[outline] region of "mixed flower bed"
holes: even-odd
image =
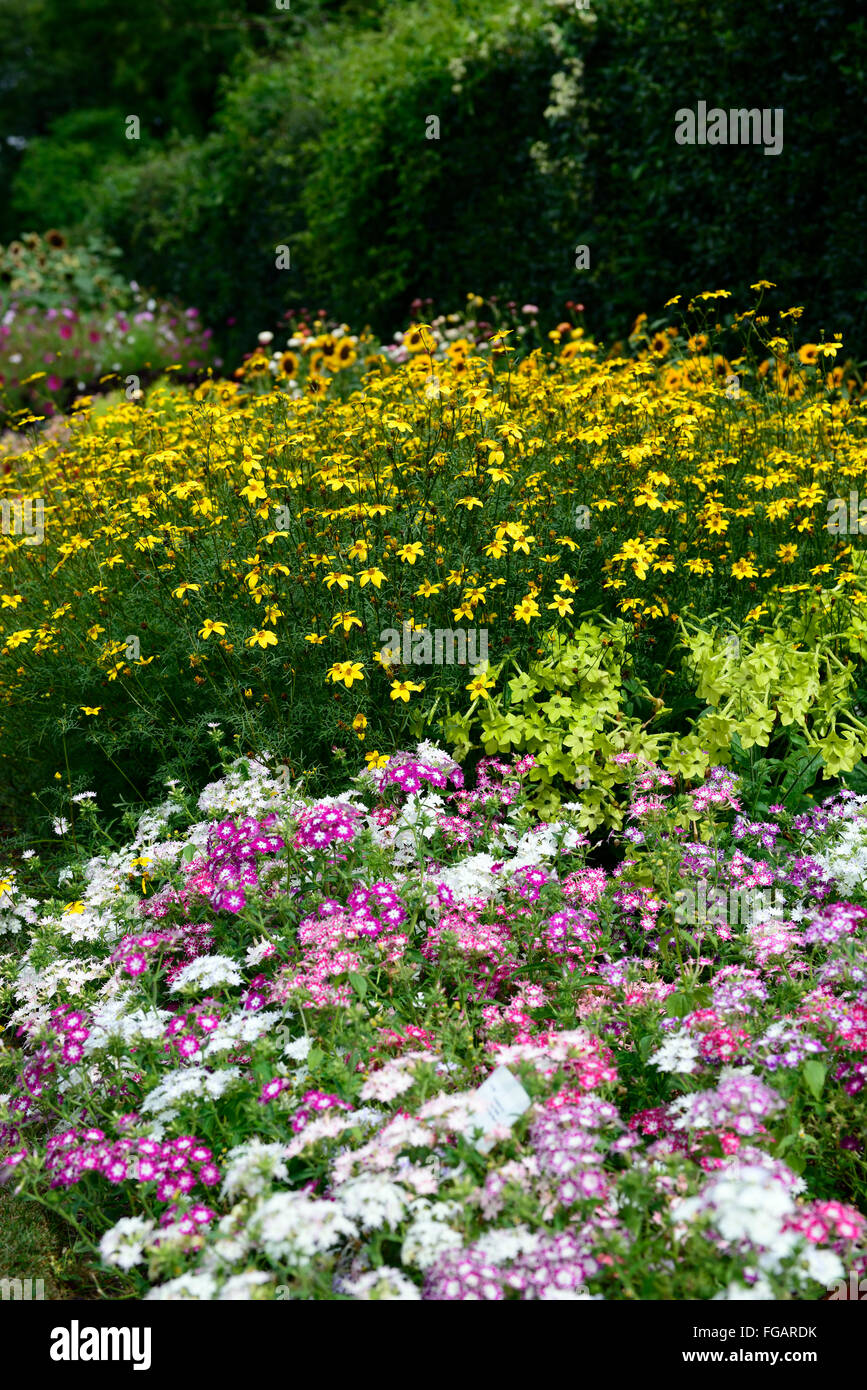
[[[547,818],[581,786],[585,830],[620,823],[623,774],[610,756],[630,750],[682,777],[701,777],[709,766],[766,760],[775,789],[829,792],[836,777],[854,771],[867,747],[865,653],[867,582],[858,532],[832,524],[865,470],[864,401],[858,373],[835,341],[797,344],[797,307],[766,324],[759,281],[752,307],[736,314],[721,290],[671,308],[678,321],[658,330],[641,318],[619,356],[590,341],[573,312],[539,347],[532,305],[514,306],[524,325],[493,328],[475,296],[466,313],[410,326],[393,351],[326,319],[294,319],[279,343],[268,333],[231,380],[147,383],[140,400],[78,401],[64,448],[53,451],[39,435],[17,458],[1,499],[11,518],[0,537],[0,770],[50,809],[59,740],[76,789],[98,786],[106,813],[119,795],[148,793],[164,776],[204,777],[209,723],[218,722],[242,753],[271,748],[297,775],[316,772],[315,792],[339,790],[348,772],[426,737],[456,753],[533,754],[534,806]],[[426,648],[432,631],[460,638],[486,661],[437,661]],[[44,516],[42,540],[13,523],[26,504]]]
[[[119,272],[120,251],[95,239],[71,248],[62,234],[53,230],[42,236],[32,233],[0,250],[0,419],[20,428],[35,413],[37,421],[64,411],[81,392],[118,390],[127,374],[149,378],[170,367],[192,371],[214,362],[211,329],[202,325],[197,307],[184,309],[149,294],[134,281],[127,281]]]
[[[719,766],[692,787],[628,752],[615,755],[630,784],[625,826],[601,853],[580,830],[580,803],[567,802],[545,823],[526,808],[533,756],[483,760],[469,782],[450,754],[427,742],[364,770],[338,795],[313,799],[266,762],[240,758],[195,798],[176,783],[123,848],[71,860],[51,894],[27,896],[11,870],[3,883],[0,1006],[12,1025],[0,1061],[2,1176],[73,1221],[81,1248],[129,1281],[130,1293],[165,1299],[815,1299],[848,1272],[867,1273],[867,1192],[862,1105],[867,1073],[867,799],[844,790],[813,811],[793,816],[776,802],[759,821],[745,814],[736,777]],[[677,910],[701,883],[711,896],[754,893],[748,914]],[[99,834],[92,792],[76,793],[77,825]]]

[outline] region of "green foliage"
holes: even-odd
[[[668,766],[687,775],[689,754],[703,749],[711,762],[726,762],[733,739],[741,750],[767,749],[773,741],[783,759],[788,753],[805,752],[832,777],[853,770],[867,749],[867,724],[853,712],[856,671],[852,662],[837,655],[838,635],[807,613],[799,617],[780,613],[770,627],[742,630],[734,646],[731,637],[694,624],[688,628],[681,622],[687,664],[694,670],[697,694],[708,706]]]
[[[519,292],[571,264],[551,225],[555,195],[529,158],[528,149],[542,119],[554,59],[537,10],[516,18],[509,7],[467,5],[462,12],[446,0],[426,0],[390,13],[386,31],[351,32],[339,44],[331,30],[277,58],[255,58],[242,78],[227,86],[212,132],[204,142],[182,141],[125,167],[110,166],[94,191],[90,219],[129,249],[136,277],[206,307],[216,325],[237,318],[237,343],[275,321],[279,310],[305,302],[333,307],[346,319],[394,328],[412,298],[434,287],[440,300],[459,303],[469,288],[491,281],[493,237],[502,248],[503,228],[508,228],[508,249],[493,274],[494,287]],[[276,246],[291,246],[292,272],[276,270]],[[426,139],[428,115],[440,119],[440,139]],[[547,218],[537,216],[544,200]]]
[[[768,307],[808,306],[802,327],[813,337],[831,322],[863,344],[867,298],[858,278],[858,244],[867,205],[864,147],[854,127],[840,127],[837,111],[862,103],[867,27],[836,0],[703,7],[698,28],[693,0],[597,0],[593,14],[549,1],[522,11],[503,0],[482,6],[474,0],[420,0],[382,9],[382,22],[308,28],[298,42],[249,55],[227,83],[207,139],[136,154],[121,173],[110,165],[99,177],[89,216],[130,251],[137,277],[213,309],[215,322],[236,316],[247,339],[291,304],[322,305],[388,333],[401,326],[413,296],[453,303],[472,289],[530,300],[561,317],[565,299],[581,297],[592,325],[605,332],[623,332],[638,304],[656,311],[676,288],[691,293],[712,281],[739,288],[762,276],[785,287]],[[760,146],[694,147],[674,144],[675,111],[703,100],[724,107],[784,109],[784,153],[768,158]],[[292,274],[274,272],[274,247],[285,242],[293,248]],[[590,269],[575,270],[575,248],[590,246]],[[429,115],[440,120],[440,139],[425,138]]]
[[[80,225],[88,212],[90,196],[89,189],[95,173],[113,158],[126,157],[138,146],[126,140],[124,114],[120,109],[106,110],[86,109],[69,113],[57,119],[48,134],[31,140],[25,149],[11,185],[11,204],[19,226],[35,225],[44,230],[46,212],[55,226],[65,229]]]
[[[581,621],[567,641],[553,629],[543,637],[543,655],[507,682],[509,698],[487,697],[484,711],[473,720],[471,712],[464,721],[464,730],[477,729],[486,754],[532,753],[537,761],[528,778],[540,786],[530,804],[543,815],[554,812],[563,799],[575,799],[574,787],[580,789],[579,823],[585,830],[623,821],[615,789],[627,780],[627,771],[609,761],[615,754],[628,751],[655,761],[661,746],[660,737],[646,733],[639,719],[628,712],[638,697],[650,702],[651,696],[638,682],[624,680],[630,630],[625,622],[601,619]],[[455,719],[448,728],[453,737],[461,731]],[[561,792],[564,783],[574,789],[571,798]]]
[[[309,5],[279,12],[265,0],[156,0],[145,24],[107,0],[24,0],[13,24],[0,16],[0,110],[14,143],[0,148],[0,186],[13,182],[4,235],[41,219],[71,226],[83,218],[122,244],[138,280],[211,308],[214,320],[235,317],[248,337],[293,303],[319,301],[346,317],[392,332],[415,295],[450,302],[471,290],[530,297],[549,314],[562,314],[564,299],[579,296],[597,330],[621,333],[638,304],[655,311],[676,288],[689,293],[713,280],[737,288],[765,276],[808,307],[803,326],[812,337],[831,321],[857,344],[866,341],[867,297],[858,272],[861,228],[867,211],[866,156],[856,125],[839,117],[863,105],[867,23],[840,0],[760,1],[698,7],[693,0],[595,0],[592,13],[555,0],[520,9],[507,0],[441,0]],[[771,158],[757,146],[693,147],[674,143],[675,111],[702,101],[722,107],[784,110],[784,152]],[[140,115],[143,141],[124,141],[114,113]],[[274,246],[292,243],[292,275],[274,271]],[[575,270],[576,245],[590,246],[590,269]],[[440,120],[440,139],[424,138],[431,114]]]
[[[733,764],[746,777],[752,813],[766,814],[768,804],[782,798],[792,808],[822,776],[832,780],[856,770],[867,752],[867,724],[857,714],[854,664],[835,655],[841,634],[805,613],[801,620],[780,614],[771,626],[741,631],[737,640],[708,621],[680,624],[685,677],[704,708],[683,733],[683,723],[639,680],[623,676],[635,660],[634,633],[626,624],[599,619],[581,621],[567,642],[553,630],[544,637],[545,654],[507,682],[509,697],[485,696],[483,711],[442,721],[442,729],[460,755],[468,751],[475,733],[487,753],[532,753],[537,761],[529,779],[540,784],[531,805],[547,816],[580,788],[580,822],[586,829],[622,824],[621,787],[628,773],[610,761],[615,753],[630,752],[684,778],[701,777],[709,766]],[[858,608],[842,635],[847,642],[860,623]]]
[[[39,309],[56,309],[73,303],[82,311],[108,311],[128,301],[130,290],[115,264],[122,253],[93,235],[75,246],[68,245],[60,234],[50,232],[47,238],[28,231],[21,238],[0,249],[0,301],[6,309],[11,302]]]

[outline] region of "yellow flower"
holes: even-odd
[[[499,537],[482,548],[484,553],[495,559],[499,559],[503,555],[507,553],[508,546],[506,540]]]
[[[337,613],[331,624],[331,631],[342,624],[345,633],[349,633],[353,626],[362,627],[362,621],[350,610],[344,610]]]
[[[742,559],[735,562],[731,569],[731,574],[737,579],[752,578],[758,575],[758,570],[752,562],[748,559]]]
[[[85,912],[85,907],[83,901],[79,900],[66,904],[63,909],[63,913],[66,915],[79,915]]]
[[[564,594],[560,594],[553,602],[546,605],[547,609],[557,611],[560,617],[573,613],[573,604],[571,598]]]
[[[348,587],[350,583],[354,582],[354,576],[347,573],[333,571],[326,575],[324,581],[330,590],[336,584],[340,589],[345,591]]]
[[[420,692],[424,690],[424,685],[420,683],[415,683],[407,680],[400,682],[392,682],[390,695],[392,700],[401,700],[406,703],[409,699],[412,692]]]
[[[466,506],[469,511],[474,507],[482,508],[484,504],[481,500],[474,496],[468,496],[457,500],[455,504],[457,506]]]
[[[442,584],[433,584],[426,578],[415,592],[415,596],[419,596],[428,597],[437,594],[442,591]]]
[[[367,718],[364,714],[360,713],[355,716],[352,722],[352,727],[360,741],[365,739],[365,731],[368,724]]]
[[[177,598],[183,598],[186,592],[191,591],[196,591],[200,590],[201,586],[193,583],[184,582],[172,591],[173,596]]]
[[[781,544],[775,552],[779,559],[784,563],[791,563],[796,558],[798,551],[798,546],[794,544]]]
[[[240,490],[240,496],[244,497],[252,503],[267,498],[267,490],[260,478],[251,478],[245,487]]]
[[[404,336],[402,345],[411,353],[424,352],[432,353],[435,349],[437,344],[430,327],[424,324],[420,324],[412,327]]]
[[[223,621],[206,619],[202,627],[199,631],[199,635],[206,641],[212,633],[217,633],[218,636],[225,636],[226,630],[226,625]]]
[[[421,543],[417,542],[404,545],[397,552],[399,559],[414,566],[417,558],[425,553]]]
[[[373,769],[377,769],[385,766],[390,759],[389,755],[381,753],[377,750],[373,750],[365,755],[365,760],[369,768]]]
[[[80,710],[88,716],[97,716],[101,711],[101,707],[80,706]]]
[[[484,674],[480,674],[472,679],[464,688],[471,693],[474,698],[480,696],[485,695],[487,691],[495,687],[496,681]]]
[[[306,634],[304,639],[312,644],[319,645],[323,644],[327,639],[325,635],[310,634]]]
[[[377,567],[370,567],[365,570],[360,572],[358,577],[362,588],[368,583],[373,583],[374,587],[378,590],[386,579],[386,575]]]
[[[332,664],[327,673],[327,678],[335,683],[342,682],[350,689],[354,681],[360,681],[364,679],[363,670],[361,663],[350,661]]]
[[[272,645],[276,645],[278,640],[275,633],[266,629],[260,629],[254,631],[251,637],[246,640],[246,645],[252,647],[257,645],[263,649]]]
[[[528,624],[532,618],[540,615],[540,610],[534,599],[526,597],[513,609],[513,617]]]

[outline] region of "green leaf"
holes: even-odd
[[[184,847],[180,857],[182,863],[190,863],[195,857],[198,851],[194,845],[189,844]]]
[[[364,999],[368,990],[367,980],[357,972],[350,971],[348,975],[349,980],[353,988],[358,995],[360,999]]]
[[[815,1059],[810,1059],[804,1063],[803,1073],[805,1081],[814,1098],[818,1100],[821,1095],[828,1070],[824,1064]]]

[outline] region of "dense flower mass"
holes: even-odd
[[[843,1277],[867,1275],[867,835],[865,677],[867,574],[852,526],[867,448],[861,378],[832,343],[799,344],[795,309],[770,322],[761,281],[741,314],[720,290],[669,303],[674,323],[650,330],[644,316],[611,352],[588,338],[577,307],[542,341],[532,305],[415,321],[389,345],[306,310],[260,340],[230,379],[145,381],[123,400],[86,398],[6,460],[0,551],[0,757],[30,821],[4,841],[0,899],[0,1186],[75,1216],[77,1245],[121,1294],[159,1299],[403,1301],[817,1299]],[[46,304],[45,329],[78,354],[87,319]],[[161,310],[136,325],[116,305],[125,338],[159,332]],[[1,325],[0,349],[31,330],[16,312]],[[128,795],[165,787],[145,812]]]
[[[462,762],[470,749],[535,757],[532,803],[546,820],[579,789],[582,830],[622,825],[629,754],[658,765],[652,778],[637,782],[629,832],[636,845],[644,831],[634,818],[663,813],[674,777],[708,778],[693,791],[693,807],[737,810],[747,845],[759,821],[731,786],[732,747],[800,749],[832,776],[853,770],[867,745],[858,673],[865,654],[867,578],[847,510],[865,468],[864,391],[851,363],[836,360],[839,343],[799,344],[792,310],[770,325],[760,312],[766,281],[739,313],[725,290],[669,303],[673,323],[651,334],[642,315],[620,353],[590,340],[573,307],[543,343],[520,313],[512,327],[474,312],[413,324],[391,345],[320,316],[288,325],[280,343],[269,330],[233,375],[182,388],[175,377],[149,381],[124,400],[81,397],[65,422],[65,438],[35,434],[4,482],[0,566],[0,764],[23,739],[34,753],[13,775],[50,781],[56,769],[45,765],[61,719],[83,768],[119,780],[120,752],[158,768],[169,754],[188,767],[191,747],[216,722],[246,750],[271,749],[293,776],[316,773],[318,792],[334,792],[364,761],[390,812],[389,790],[442,794],[462,772],[447,753],[424,771],[412,756],[394,757],[406,737],[436,739]],[[348,839],[353,813],[344,803],[295,833]],[[450,828],[471,844],[486,822],[483,794],[475,815]],[[84,330],[61,309],[48,325],[53,336]],[[739,394],[725,393],[731,358],[738,359]],[[238,880],[224,889],[239,906],[249,885]],[[18,329],[16,316],[0,327],[0,344]]]
[[[0,996],[18,1043],[0,1056],[0,1173],[19,1189],[58,1203],[71,1195],[96,1259],[142,1297],[165,1299],[393,1299],[407,1301],[816,1298],[851,1270],[867,1273],[863,1096],[867,1072],[867,877],[850,872],[867,838],[867,797],[837,794],[808,815],[746,821],[739,780],[722,768],[692,789],[651,763],[628,759],[631,813],[620,862],[600,864],[573,808],[543,822],[528,809],[534,758],[484,758],[472,778],[428,741],[358,775],[338,797],[312,798],[253,758],[239,759],[193,801],[179,787],[141,819],[130,843],[74,864],[51,897],[32,899],[5,876]],[[774,891],[753,918],[678,922],[677,893],[697,879]]]

